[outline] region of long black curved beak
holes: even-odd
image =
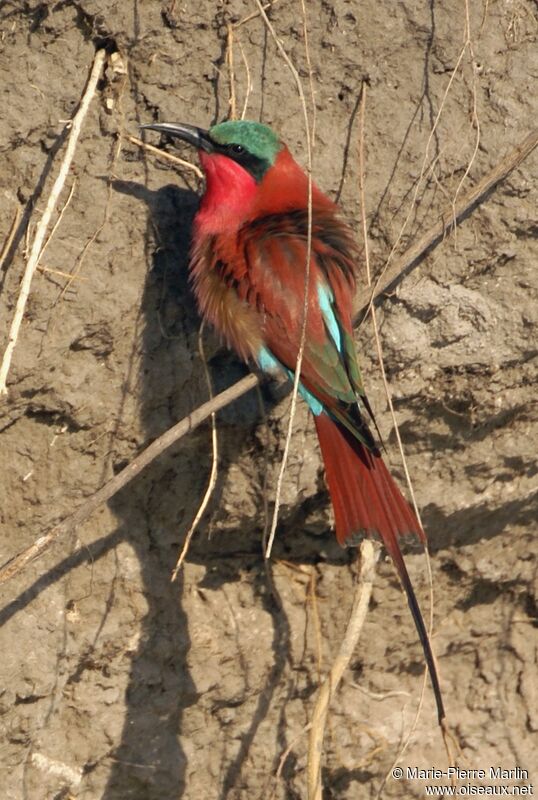
[[[153,130],[167,135],[174,138],[178,138],[192,145],[198,149],[202,149],[209,153],[215,152],[215,145],[210,138],[206,130],[191,125],[179,123],[155,123],[142,125],[139,128],[146,130]]]

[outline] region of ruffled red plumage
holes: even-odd
[[[350,228],[340,219],[337,207],[314,186],[312,193],[312,217],[306,336],[301,369],[301,385],[324,409],[315,420],[335,515],[337,540],[344,546],[353,544],[360,535],[379,535],[393,560],[409,602],[431,676],[440,722],[444,713],[439,683],[429,640],[399,544],[400,536],[411,533],[425,541],[424,533],[416,517],[385,466],[365,419],[365,411],[370,413],[354,351],[351,310],[358,254]],[[308,248],[308,179],[285,147],[257,187],[248,176],[239,174],[236,186],[232,181],[239,165],[228,168],[225,175],[218,176],[218,162],[204,155],[204,166],[208,172],[208,189],[196,220],[191,265],[192,281],[202,315],[212,323],[243,358],[258,360],[261,347],[293,374],[300,346]],[[319,286],[323,287],[332,304],[331,323],[338,328],[337,337],[320,305]],[[225,209],[221,199],[226,197],[226,180],[233,196]]]

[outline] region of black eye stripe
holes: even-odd
[[[238,143],[219,143],[212,140],[216,152],[219,152],[235,161],[252,174],[256,181],[260,181],[271,164],[268,160],[258,157],[251,153],[242,145]]]

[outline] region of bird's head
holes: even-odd
[[[158,123],[141,126],[184,141],[196,147],[206,176],[206,189],[197,218],[197,224],[209,232],[218,232],[239,227],[244,220],[261,211],[272,210],[276,203],[285,203],[292,186],[295,193],[307,178],[291,156],[287,148],[271,128],[258,122],[243,120],[233,120],[220,123],[207,130],[191,125],[178,123]]]

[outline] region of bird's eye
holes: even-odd
[[[244,153],[245,151],[244,147],[239,144],[233,144],[231,147],[232,152],[235,154],[239,155]]]

